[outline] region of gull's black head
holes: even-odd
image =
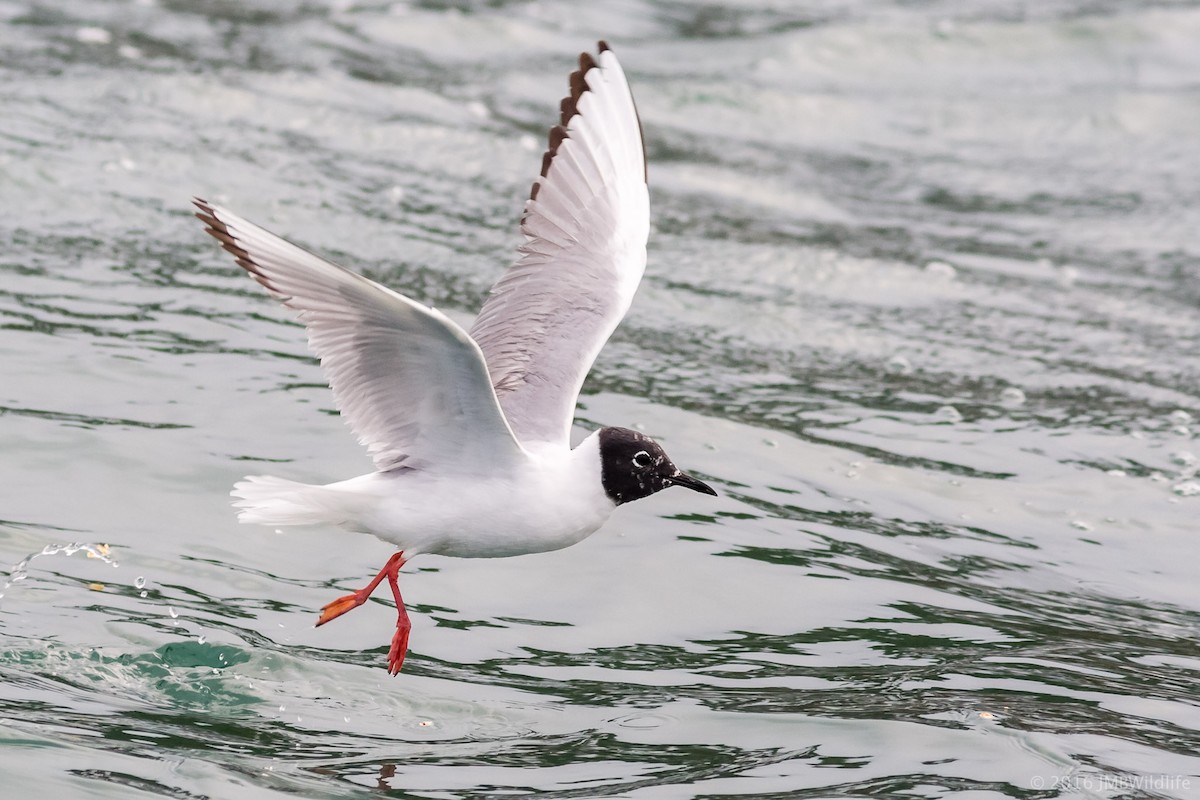
[[[680,471],[672,462],[660,445],[644,434],[625,428],[609,427],[599,431],[599,444],[603,487],[609,498],[618,505],[646,497],[670,486],[677,485],[715,496],[716,492],[706,484]]]

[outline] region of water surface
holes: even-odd
[[[5,796],[226,798],[395,796],[682,797],[1195,797],[1200,790],[1198,546],[1200,154],[1199,5],[870,3],[310,3],[0,2],[0,564],[13,565],[0,600],[0,756]],[[254,471],[323,482],[363,473],[370,464],[339,420],[299,328],[200,231],[187,199],[200,194],[466,321],[517,245],[515,224],[575,54],[603,36],[620,52],[646,126],[654,218],[648,274],[633,308],[584,387],[578,426],[635,425],[660,438],[677,462],[719,488],[720,499],[673,491],[622,509],[600,534],[567,551],[500,561],[422,558],[403,575],[415,629],[403,674],[389,679],[383,666],[394,613],[383,600],[316,631],[316,610],[369,578],[391,551],[374,539],[326,530],[275,532],[238,526],[226,501],[231,482]]]

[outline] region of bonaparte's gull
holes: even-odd
[[[708,485],[678,469],[655,441],[637,431],[611,426],[592,433],[572,450],[569,439],[578,393],[595,357],[627,311],[645,268],[649,220],[646,165],[640,122],[621,66],[609,46],[600,41],[598,56],[582,53],[571,83],[522,218],[519,257],[492,289],[469,333],[443,314],[300,248],[216,205],[196,198],[199,218],[245,270],[305,323],[310,345],[320,359],[341,414],[373,456],[376,472],[327,485],[310,485],[272,476],[248,476],[233,488],[241,522],[277,526],[329,524],[374,535],[400,549],[366,587],[323,607],[319,626],[362,604],[386,577],[397,603],[398,621],[387,661],[390,674],[401,670],[411,626],[396,580],[400,567],[420,552],[460,557],[504,557],[566,548],[596,531],[618,506],[675,485],[715,495]]]

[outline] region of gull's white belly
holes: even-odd
[[[559,549],[579,542],[603,525],[616,506],[605,494],[600,480],[598,448],[590,438],[574,450],[533,456],[518,471],[485,477],[413,472],[368,475],[330,486],[361,498],[361,503],[345,526],[368,532],[410,553],[428,553],[459,557],[504,557]]]

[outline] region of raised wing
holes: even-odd
[[[570,75],[570,95],[561,102],[561,123],[551,129],[540,177],[534,183],[520,227],[527,240],[519,249],[519,259],[494,286],[470,332],[484,353],[491,379],[507,419],[521,443],[546,442],[567,444],[579,390],[600,349],[626,313],[644,271],[649,223],[649,208],[643,138],[634,102],[617,58],[603,41],[597,57],[582,53],[579,70]]]
[[[343,417],[370,452],[379,471],[409,468],[463,473],[490,472],[521,457],[523,451],[507,425],[490,382],[483,356],[475,342],[452,320],[377,283],[324,260],[215,205],[196,198],[197,217],[252,276],[286,306],[297,311],[307,330],[310,347],[319,357]]]

